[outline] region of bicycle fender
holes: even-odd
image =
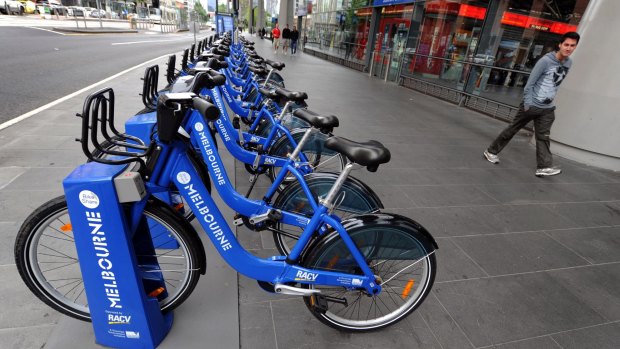
[[[198,233],[189,222],[182,217],[177,213],[172,210],[169,205],[156,197],[152,196],[149,200],[149,204],[157,206],[164,210],[169,211],[170,215],[174,217],[178,217],[178,223],[182,225],[184,230],[188,232],[192,237],[196,238],[195,245],[202,247],[197,249],[199,252],[198,258],[200,275],[205,275],[207,267],[207,263],[206,254],[202,242]]]
[[[379,225],[381,224],[403,226],[409,228],[414,234],[423,244],[426,249],[430,252],[439,248],[434,238],[427,229],[413,219],[400,215],[392,213],[382,213],[368,214],[355,216],[343,221],[342,224],[346,231],[365,225]]]
[[[358,191],[364,193],[365,197],[375,204],[377,209],[383,209],[384,205],[379,197],[370,187],[360,180],[352,176],[348,176],[344,186]],[[304,179],[312,191],[313,185],[326,182],[335,183],[339,175],[337,173],[327,172],[315,172],[304,175]],[[284,198],[297,192],[301,192],[301,184],[296,181],[286,186],[274,202],[274,207],[280,207],[279,205]]]

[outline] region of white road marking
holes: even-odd
[[[42,28],[31,26],[25,28],[28,28],[35,29],[49,32],[54,33],[60,35],[66,35],[65,33],[61,33],[53,30]]]
[[[21,115],[15,118],[4,123],[0,124],[0,130],[4,129],[17,123],[27,119],[43,111],[61,103],[67,100],[91,89],[95,87],[105,83],[131,71],[138,68],[148,64],[152,62],[163,58],[169,56],[169,54],[166,54],[135,66],[127,69],[105,79],[91,85],[80,90],[58,99],[52,102]]]

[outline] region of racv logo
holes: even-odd
[[[297,281],[302,281],[315,282],[318,276],[318,273],[305,272],[300,270],[298,270],[295,279]]]

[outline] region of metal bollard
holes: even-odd
[[[387,61],[386,70],[385,74],[384,81],[387,82],[388,77],[391,64],[391,54],[388,54],[387,57]]]
[[[373,51],[371,57],[371,59],[369,71],[369,77],[372,77],[373,70],[375,57],[376,51]]]

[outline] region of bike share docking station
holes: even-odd
[[[112,89],[105,89],[87,97],[82,114],[82,138],[77,140],[81,142],[84,154],[92,161],[78,167],[64,179],[63,184],[86,296],[96,342],[101,345],[117,348],[154,348],[160,344],[172,327],[173,317],[171,312],[162,314],[158,300],[168,296],[164,276],[157,259],[155,248],[152,236],[168,236],[157,230],[166,229],[161,225],[153,224],[152,230],[144,213],[146,190],[140,173],[131,171],[136,162],[144,164],[143,160],[136,157],[136,153],[119,151],[109,153],[117,158],[94,159],[89,148],[90,142],[97,148],[101,148],[97,139],[99,131],[110,141],[106,126],[113,121],[114,96]],[[178,247],[167,241],[163,241],[167,248],[173,249]],[[123,136],[110,126],[116,135]],[[129,206],[122,203],[134,203]]]
[[[146,218],[142,215],[134,222],[127,221],[129,216],[120,202],[139,201],[145,194],[144,185],[138,173],[123,171],[128,165],[111,165],[92,162],[77,167],[63,182],[77,251],[96,342],[101,345],[117,348],[155,348],[165,337],[172,327],[173,313],[162,314],[157,297],[165,292],[165,283],[156,258],[151,236]],[[134,224],[138,229],[130,229]]]

